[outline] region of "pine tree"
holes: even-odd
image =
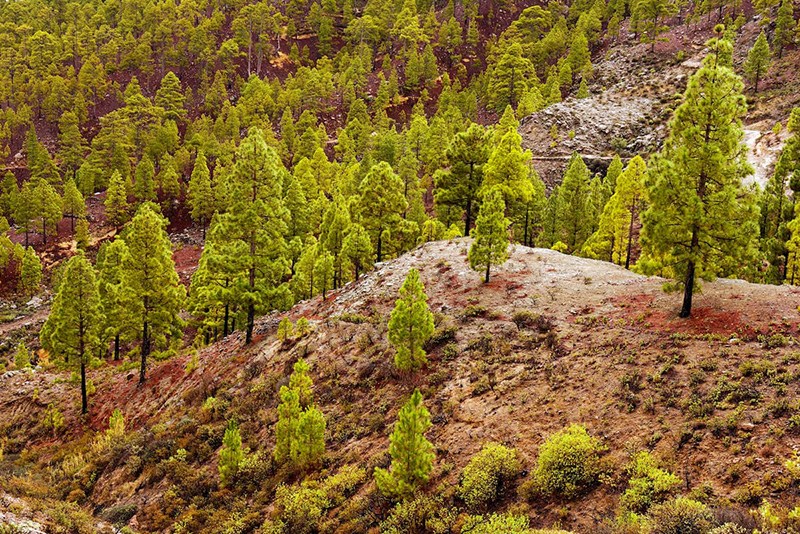
[[[18,285],[18,291],[26,298],[33,296],[39,289],[42,278],[42,267],[38,256],[32,247],[27,247],[23,256]]]
[[[137,337],[141,339],[141,362],[139,384],[145,383],[147,359],[155,343],[160,343],[168,336],[175,341],[182,337],[183,322],[178,315],[182,307],[185,296],[185,289],[180,282],[172,257],[171,246],[165,229],[166,221],[160,214],[153,211],[150,204],[144,204],[137,212],[125,236],[128,253],[124,258],[123,269],[123,291],[122,300],[127,312],[126,317],[133,331],[138,329]]]
[[[509,129],[502,137],[499,143],[492,152],[487,163],[483,166],[484,178],[480,193],[482,197],[497,186],[506,203],[517,202],[528,202],[533,194],[533,188],[530,178],[530,173],[528,165],[531,155],[529,151],[523,151],[521,145],[521,137],[515,130]]]
[[[377,262],[381,262],[383,258],[383,233],[397,226],[409,205],[403,195],[403,183],[388,163],[382,161],[372,167],[364,178],[360,185],[361,195],[359,201],[359,208],[363,226],[374,236],[373,240],[376,244],[376,252]]]
[[[389,453],[393,457],[390,471],[380,468],[375,468],[375,477],[378,488],[384,495],[394,498],[410,498],[417,489],[429,479],[432,470],[434,457],[433,445],[423,436],[431,426],[429,413],[423,404],[423,399],[419,390],[415,389],[414,393],[399,412],[398,419],[390,439]]]
[[[374,253],[368,232],[359,224],[352,224],[349,228],[342,247],[342,254],[352,267],[355,280],[359,279],[360,274],[372,268]]]
[[[138,203],[149,202],[155,202],[157,198],[155,187],[155,168],[153,163],[149,156],[145,154],[140,161],[136,168],[134,175],[134,194]]]
[[[477,219],[473,243],[470,247],[468,255],[470,266],[473,270],[480,271],[485,269],[485,282],[489,283],[491,266],[503,264],[509,257],[508,251],[509,239],[508,230],[509,222],[505,217],[505,206],[500,189],[492,189],[486,194]]]
[[[450,165],[449,169],[438,171],[434,177],[435,183],[434,199],[437,206],[456,206],[464,209],[465,215],[464,235],[469,235],[473,216],[473,206],[477,205],[478,196],[483,180],[483,168],[489,157],[489,146],[487,132],[479,125],[474,123],[464,132],[460,132],[454,136],[447,150],[447,160]]]
[[[155,105],[163,109],[163,119],[179,122],[185,118],[186,112],[184,105],[185,97],[181,90],[180,79],[171,70],[163,78],[155,97]]]
[[[63,113],[59,122],[59,141],[61,146],[59,154],[63,171],[74,179],[78,169],[83,162],[87,151],[87,145],[79,130],[79,124],[77,116],[73,112],[67,111]]]
[[[399,297],[396,302],[388,324],[388,338],[396,350],[395,361],[396,367],[403,371],[411,371],[419,369],[426,364],[427,360],[423,345],[430,338],[434,331],[434,319],[427,303],[427,297],[417,269],[411,268],[399,292]]]
[[[639,24],[638,28],[642,33],[641,38],[642,42],[651,44],[651,52],[655,51],[655,44],[659,39],[659,35],[669,30],[669,26],[663,23],[667,18],[676,12],[676,8],[673,0],[637,0],[634,5],[635,17]]]
[[[63,208],[66,215],[71,221],[71,228],[74,233],[75,227],[75,218],[85,218],[86,214],[86,207],[84,199],[77,187],[76,183],[72,178],[68,178],[65,183],[63,201]]]
[[[586,240],[590,236],[592,231],[589,210],[590,195],[589,172],[585,164],[579,154],[574,153],[569,164],[567,171],[562,181],[559,191],[561,202],[561,210],[558,215],[560,231],[559,239],[566,244],[570,252],[580,250]]]
[[[221,252],[229,266],[226,270],[243,274],[236,279],[238,303],[247,313],[245,341],[248,345],[252,340],[256,313],[278,309],[286,309],[292,305],[292,296],[285,279],[290,271],[286,253],[285,235],[290,214],[284,206],[281,191],[281,172],[283,167],[275,151],[265,143],[262,132],[256,128],[252,128],[237,150],[235,163],[232,172],[232,205],[220,220],[220,232],[224,237]]]
[[[114,361],[120,360],[120,347],[121,335],[129,321],[126,317],[126,309],[123,303],[124,287],[123,269],[128,253],[127,245],[122,238],[117,238],[107,244],[103,244],[98,252],[97,265],[99,272],[98,283],[100,300],[105,321],[103,333],[103,338],[106,348],[110,339],[114,339]]]
[[[754,82],[754,92],[758,93],[758,83],[761,76],[766,70],[769,64],[771,54],[764,30],[762,30],[753,46],[750,50],[743,66],[748,79]]]
[[[635,239],[635,232],[639,225],[639,221],[646,197],[646,191],[644,187],[644,181],[647,169],[644,160],[639,156],[635,156],[616,182],[616,190],[603,209],[598,229],[587,242],[583,250],[584,255],[600,259],[604,259],[630,268],[632,247]]]
[[[93,352],[99,345],[103,319],[98,284],[93,267],[81,250],[77,255],[73,256],[66,264],[64,274],[47,320],[42,329],[41,341],[44,347],[56,354],[63,355],[66,361],[76,363],[80,366],[81,386],[81,413],[86,414],[88,410],[86,367],[91,361]]]
[[[742,186],[741,179],[753,171],[747,163],[741,120],[746,110],[742,81],[731,69],[718,63],[718,53],[732,47],[728,41],[714,39],[708,43],[713,52],[703,60],[703,66],[690,78],[683,100],[670,124],[670,134],[660,154],[654,157],[646,182],[650,206],[643,216],[642,246],[658,256],[671,255],[677,280],[665,289],[683,288],[684,296],[680,317],[689,317],[697,278],[712,279],[717,275],[732,275],[745,263],[744,259],[752,248],[755,233],[754,204]]]
[[[0,184],[0,215],[10,219],[14,219],[14,215],[17,210],[17,203],[20,202],[20,195],[17,183],[16,178],[12,172],[8,171],[3,176],[2,184]]]
[[[16,370],[23,370],[31,368],[30,353],[24,342],[18,345],[15,353],[14,360],[14,366]]]
[[[795,20],[793,14],[793,0],[782,0],[777,16],[775,29],[773,39],[773,44],[778,48],[778,57],[781,58],[786,45],[794,44],[795,38]]]
[[[789,231],[791,236],[786,245],[787,252],[786,273],[785,278],[788,283],[793,286],[800,283],[800,271],[798,270],[800,257],[800,213],[786,225]]]
[[[518,43],[514,42],[507,47],[490,73],[487,93],[491,102],[498,111],[503,109],[508,105],[516,108],[518,102],[528,89],[530,83],[534,85],[538,84],[533,63],[523,55],[522,46]]]
[[[327,290],[331,287],[334,276],[334,257],[329,251],[324,251],[319,256],[316,261],[313,268],[314,274],[314,278],[315,290],[322,294],[323,300],[325,300]]]
[[[115,170],[112,174],[110,179],[104,204],[106,209],[106,216],[109,222],[113,224],[117,230],[128,220],[128,208],[127,193],[123,179],[119,171]]]
[[[85,252],[89,246],[89,224],[86,216],[81,216],[75,226],[75,234],[76,248]]]
[[[210,174],[204,153],[202,150],[198,152],[188,188],[188,201],[191,208],[191,214],[192,218],[199,221],[203,229],[203,237],[205,240],[206,224],[213,216],[215,209],[215,205],[211,183]]]
[[[27,191],[28,210],[33,220],[39,219],[42,233],[43,243],[46,244],[48,231],[56,234],[58,221],[63,217],[63,205],[61,197],[52,185],[46,180],[40,176],[32,179],[29,183],[30,187]]]
[[[223,446],[219,456],[218,469],[222,486],[226,486],[237,473],[241,464],[244,459],[244,452],[242,448],[242,441],[238,426],[234,420],[229,420],[223,439]]]
[[[320,460],[325,450],[324,438],[325,420],[323,415],[314,404],[311,390],[313,383],[307,375],[309,367],[301,358],[294,366],[294,372],[290,379],[289,386],[282,386],[279,394],[281,401],[278,407],[279,420],[276,426],[276,443],[274,453],[275,460],[279,463],[291,462],[294,466],[303,469],[315,464]]]

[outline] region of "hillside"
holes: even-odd
[[[719,515],[748,522],[746,510],[764,499],[790,505],[796,494],[783,463],[798,444],[795,429],[798,362],[796,346],[798,291],[727,280],[707,284],[697,300],[697,313],[689,322],[676,318],[677,296],[662,294],[660,279],[640,276],[602,262],[517,246],[488,285],[466,265],[467,240],[430,242],[328,295],[294,306],[287,316],[309,318],[313,332],[295,343],[280,342],[275,336],[279,315],[258,320],[255,343],[244,348],[239,332],[198,351],[196,370],[186,372],[189,355],[154,365],[145,387],[136,387],[135,374],[105,366],[90,373],[98,392],[92,399],[90,418],[81,424],[72,387],[47,370],[5,373],[0,398],[7,438],[2,468],[8,494],[28,500],[27,507],[5,509],[47,524],[43,498],[85,499],[96,516],[109,519],[109,510],[127,509],[133,531],[155,531],[174,521],[187,520],[195,532],[214,530],[209,521],[225,521],[243,504],[249,521],[274,515],[273,489],[278,482],[295,483],[298,474],[273,467],[246,475],[269,478],[238,481],[235,487],[219,490],[216,459],[226,419],[236,418],[251,455],[269,457],[275,438],[277,391],[301,355],[310,365],[316,399],[328,422],[325,470],[332,473],[348,463],[368,468],[387,463],[388,435],[402,400],[417,386],[422,390],[434,424],[428,435],[436,450],[434,475],[427,486],[448,500],[463,468],[484,442],[501,442],[520,451],[524,467],[494,509],[526,512],[537,529],[557,525],[580,533],[609,528],[624,483],[623,468],[636,450],[650,450],[686,485],[680,490],[714,506]],[[583,425],[605,445],[606,480],[572,500],[518,497],[515,489],[524,483],[545,437],[572,423]],[[437,324],[425,370],[411,374],[395,371],[386,337],[386,321],[401,281],[410,267],[419,268]],[[334,532],[368,532],[389,504],[375,500],[375,484],[360,483],[349,503],[327,511]],[[92,432],[103,432],[114,409],[121,409],[127,425],[124,441],[109,451],[91,451]],[[40,425],[45,408],[52,403],[62,411],[66,424],[55,434]],[[187,471],[174,471],[176,450],[183,449]],[[515,326],[521,311],[531,311],[536,320]],[[209,410],[208,397],[217,399]]]

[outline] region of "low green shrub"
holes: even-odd
[[[535,485],[538,492],[547,495],[558,495],[568,498],[574,497],[581,491],[595,484],[601,471],[600,466],[600,455],[605,449],[597,439],[591,436],[583,426],[577,425],[573,425],[551,435],[540,448],[537,468],[534,474]]]
[[[713,515],[704,504],[685,498],[677,498],[677,499],[653,506],[650,511],[649,518],[650,534],[708,534],[714,523]]]
[[[625,510],[640,513],[646,512],[651,506],[667,499],[675,492],[680,484],[680,479],[675,475],[657,467],[657,463],[651,454],[647,452],[641,452],[635,455],[628,470],[630,478],[628,487],[620,498],[620,505]]]
[[[497,500],[510,481],[520,473],[521,463],[516,451],[497,443],[487,443],[470,461],[461,474],[461,480],[458,492],[469,508],[479,508],[487,506]]]

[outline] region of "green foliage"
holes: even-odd
[[[31,369],[30,355],[28,349],[24,343],[20,343],[17,347],[14,358],[14,365],[15,369],[20,370]]]
[[[657,463],[649,452],[640,452],[635,455],[628,469],[630,476],[628,487],[620,498],[620,504],[623,509],[636,513],[646,512],[651,506],[667,499],[678,489],[681,481],[676,475],[657,467]]]
[[[741,186],[741,180],[753,171],[746,161],[746,150],[741,141],[743,136],[741,119],[746,109],[741,82],[731,69],[718,63],[718,54],[732,46],[727,40],[713,40],[709,43],[712,51],[689,81],[682,104],[678,107],[670,124],[670,134],[660,154],[653,158],[646,182],[650,207],[643,215],[644,226],[642,235],[643,255],[661,259],[660,265],[671,264],[670,274],[677,280],[665,289],[684,289],[684,301],[680,316],[687,317],[691,314],[692,295],[699,285],[695,283],[697,278],[709,280],[717,276],[731,276],[741,269],[752,250],[757,229],[755,222],[756,209],[752,196]],[[644,271],[658,270],[643,263]]]
[[[520,473],[521,465],[517,452],[497,443],[488,443],[483,446],[480,452],[473,457],[462,472],[459,487],[459,492],[466,505],[471,509],[487,507],[496,501],[510,481]]]
[[[343,467],[335,474],[320,481],[308,480],[299,485],[293,486],[280,485],[276,490],[276,506],[279,511],[278,517],[274,520],[268,520],[259,532],[274,534],[309,534],[316,532],[325,512],[332,507],[339,506],[364,482],[366,475],[364,469],[354,466],[348,465]]]
[[[62,413],[54,403],[49,403],[44,413],[42,424],[44,428],[51,428],[55,433],[64,425],[64,417]]]
[[[605,449],[598,440],[590,435],[583,426],[573,425],[551,435],[540,448],[537,467],[533,475],[538,491],[546,495],[558,495],[567,498],[573,498],[581,491],[593,485],[597,480],[600,473],[600,453]]]
[[[123,257],[122,270],[122,288],[120,300],[126,310],[125,319],[130,328],[141,341],[140,383],[144,382],[148,357],[153,346],[166,346],[169,339],[178,340],[182,337],[184,324],[179,315],[185,296],[185,288],[180,282],[172,257],[171,245],[165,229],[166,220],[147,203],[139,208],[124,238],[129,253]]]
[[[388,338],[396,350],[395,361],[396,367],[403,371],[412,371],[421,368],[427,361],[423,347],[434,331],[434,319],[427,303],[427,297],[417,269],[411,268],[399,292],[399,296],[392,311],[388,325]]]
[[[759,80],[766,70],[770,61],[771,54],[764,30],[762,30],[753,46],[750,50],[743,66],[748,79],[754,83],[754,91],[758,92],[758,84]]]
[[[707,534],[711,529],[714,523],[713,515],[704,504],[685,498],[678,498],[672,501],[657,505],[651,508],[648,521],[651,534]]]
[[[219,456],[218,469],[220,477],[221,485],[225,485],[229,483],[231,479],[238,471],[240,465],[244,458],[244,452],[242,449],[242,442],[238,427],[235,421],[232,420],[228,423],[223,440],[223,446]]]
[[[422,394],[416,389],[399,413],[398,419],[390,439],[389,452],[392,458],[391,470],[375,468],[375,479],[380,492],[392,498],[403,499],[410,497],[420,485],[425,483],[430,476],[434,458],[433,445],[423,436],[431,426],[429,413],[423,404]]]
[[[279,418],[276,428],[276,443],[274,451],[275,460],[280,463],[290,462],[293,466],[304,469],[318,463],[325,451],[324,433],[326,424],[322,412],[313,404],[312,381],[307,375],[309,367],[301,358],[296,364],[288,386],[281,387],[278,411]]]
[[[284,317],[280,322],[278,326],[277,333],[278,339],[284,342],[288,341],[294,334],[293,329],[293,325],[291,321],[288,317]]]
[[[508,229],[509,223],[504,214],[505,206],[500,189],[493,189],[485,197],[479,212],[474,235],[475,239],[469,250],[468,257],[472,270],[485,271],[485,282],[489,282],[491,266],[503,264],[509,257],[508,251],[509,239]]]
[[[91,361],[92,354],[100,346],[100,336],[104,320],[102,313],[99,289],[95,271],[83,252],[80,252],[68,260],[61,284],[52,305],[50,314],[41,330],[40,337],[43,347],[56,354],[63,356],[67,362],[79,364],[81,374],[82,413],[88,413],[86,367]]]
[[[38,256],[32,247],[25,248],[25,251],[22,260],[20,275],[18,282],[18,290],[23,297],[30,297],[38,293],[42,278],[42,267]]]

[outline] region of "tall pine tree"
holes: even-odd
[[[735,274],[752,248],[755,235],[755,205],[740,181],[753,171],[747,163],[741,120],[746,110],[742,81],[731,69],[718,61],[720,54],[730,51],[731,43],[723,39],[713,39],[708,43],[712,51],[704,60],[702,67],[690,78],[683,100],[670,124],[670,134],[661,152],[653,158],[646,181],[651,206],[644,214],[643,244],[656,255],[670,255],[674,261],[673,270],[677,279],[665,289],[683,289],[684,295],[680,317],[690,317],[693,293],[698,289],[697,278],[709,280],[716,276]]]

